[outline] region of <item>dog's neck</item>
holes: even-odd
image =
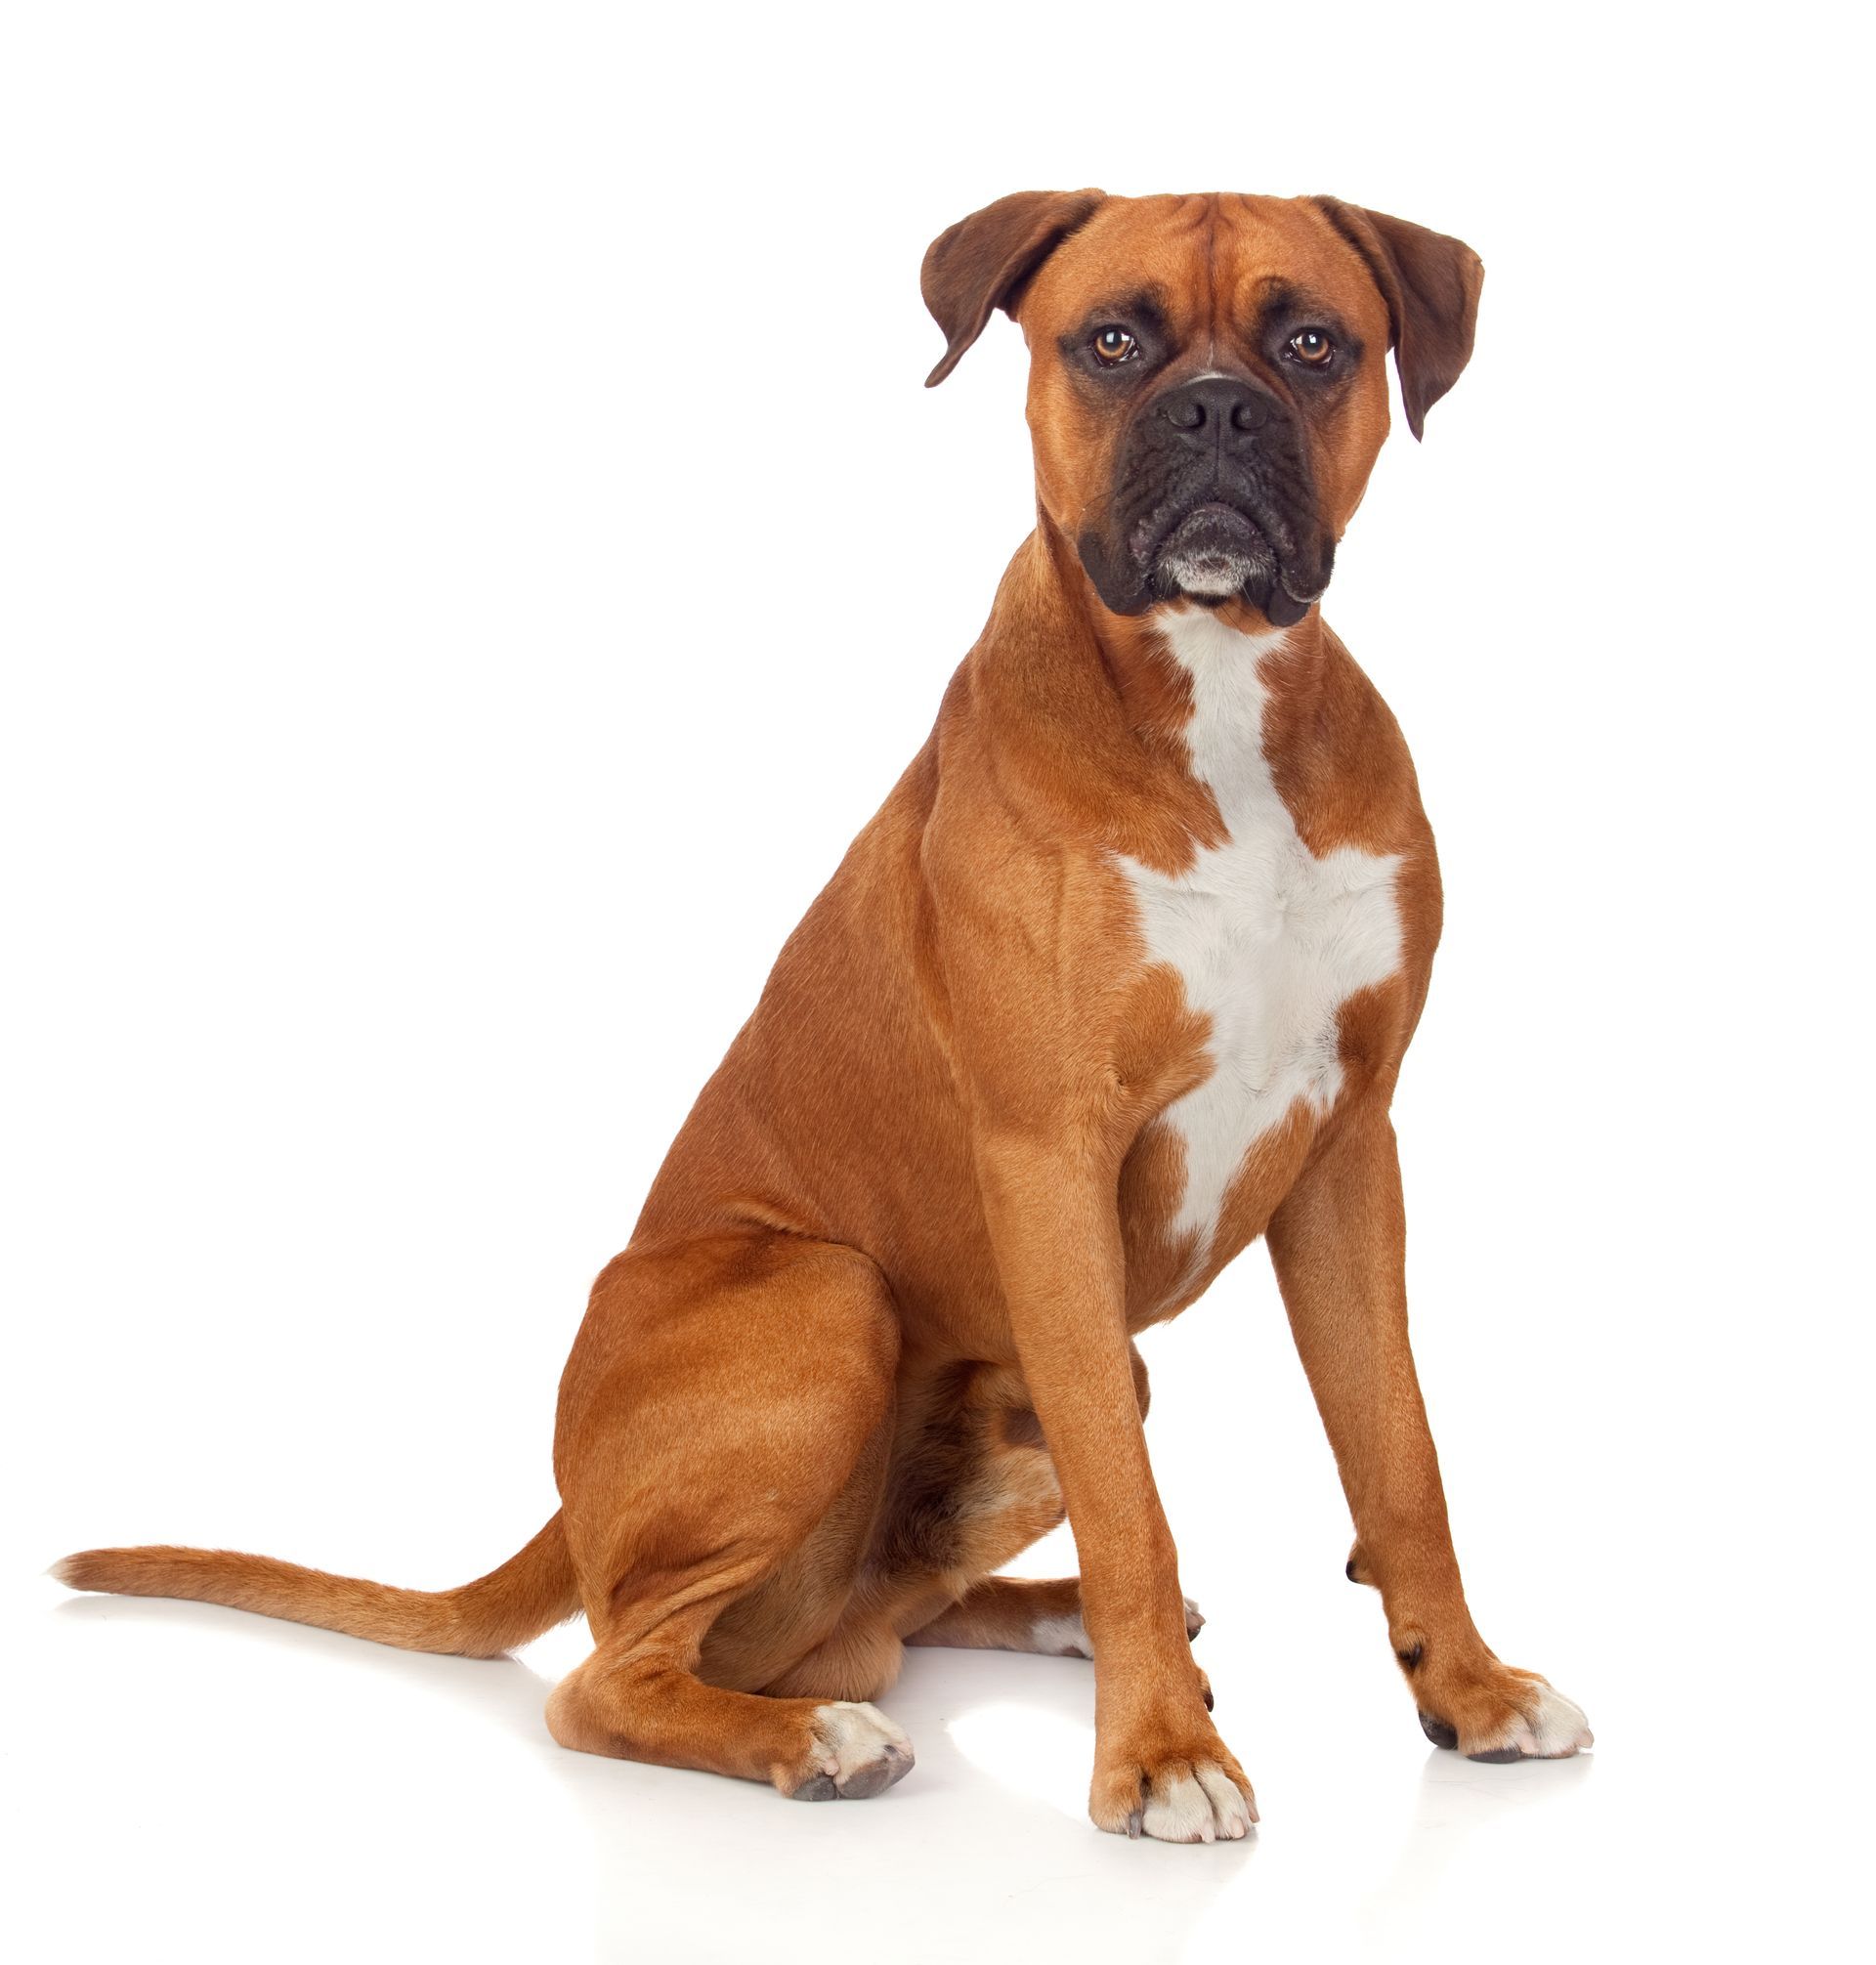
[[[1173,603],[1134,616],[1118,616],[1102,604],[1070,542],[1046,513],[1039,513],[1038,527],[1011,563],[992,619],[993,632],[1002,617],[1031,624],[1047,623],[1051,631],[1030,641],[1101,682],[1126,725],[1152,748],[1181,733],[1193,709],[1189,675],[1171,646],[1168,629],[1177,619],[1211,622],[1217,632],[1198,637],[1215,647],[1220,657],[1257,663],[1265,685],[1290,713],[1277,720],[1286,729],[1297,727],[1297,714],[1314,695],[1329,658],[1319,605],[1290,628],[1276,629],[1255,607],[1238,599],[1214,608],[1194,602]]]
[[[1194,852],[1223,836],[1215,796],[1193,770],[1192,724],[1201,707],[1193,655],[1215,665],[1246,664],[1229,696],[1244,710],[1255,693],[1255,709],[1206,733],[1213,752],[1236,740],[1261,756],[1280,785],[1322,776],[1337,718],[1318,713],[1348,661],[1314,611],[1290,629],[1277,630],[1248,606],[1183,614],[1198,633],[1180,654],[1165,631],[1173,616],[1165,609],[1129,619],[1103,608],[1067,541],[1044,514],[1005,571],[988,623],[966,666],[967,692],[979,710],[981,737],[1005,770],[1069,827],[1144,865],[1175,874],[1191,863]]]

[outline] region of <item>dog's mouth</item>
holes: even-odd
[[[1213,498],[1199,503],[1161,528],[1141,525],[1130,543],[1155,598],[1165,601],[1184,598],[1215,609],[1240,597],[1257,606],[1275,626],[1291,626],[1301,620],[1321,591],[1320,585],[1305,587],[1295,581],[1285,564],[1287,557],[1260,522],[1235,504]]]
[[[1272,577],[1277,572],[1276,557],[1263,531],[1242,511],[1220,501],[1207,501],[1176,524],[1150,558],[1156,576],[1193,598],[1221,600],[1236,594],[1252,579]]]

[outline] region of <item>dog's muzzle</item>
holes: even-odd
[[[1335,545],[1317,516],[1315,489],[1300,432],[1293,412],[1275,394],[1248,377],[1210,375],[1167,389],[1146,404],[1124,446],[1108,528],[1084,534],[1078,544],[1083,564],[1106,606],[1119,614],[1138,614],[1160,602],[1186,597],[1214,607],[1241,595],[1280,627],[1298,622],[1328,583]]]

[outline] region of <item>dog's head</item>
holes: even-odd
[[[949,344],[928,383],[947,376],[1000,306],[1020,322],[1032,355],[1028,405],[1041,507],[1075,548],[1101,602],[1122,616],[1183,597],[1214,607],[1242,598],[1279,627],[1299,621],[1329,581],[1336,543],[1357,505],[1389,422],[1384,358],[1393,348],[1409,425],[1418,439],[1427,409],[1452,386],[1471,355],[1482,266],[1460,240],[1328,197],[1282,199],[1227,194],[1125,198],[1086,192],[1013,193],[947,230],[925,254],[922,292]]]

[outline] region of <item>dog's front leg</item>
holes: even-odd
[[[1173,1544],[1149,1465],[1125,1321],[1124,1266],[1115,1184],[1083,1156],[1027,1139],[994,1141],[978,1154],[993,1242],[1019,1360],[1057,1473],[1080,1556],[1083,1614],[1091,1641],[1096,1679],[1096,1757],[1089,1805],[1094,1823],[1108,1831],[1188,1842],[1242,1838],[1257,1815],[1250,1783],[1216,1732],[1206,1707],[1204,1680],[1193,1660]]]
[[[1441,1479],[1409,1343],[1404,1277],[1405,1227],[1395,1140],[1387,1113],[1378,1102],[1349,1114],[1268,1223],[1267,1239],[1297,1344],[1335,1452],[1357,1533],[1349,1576],[1381,1590],[1394,1651],[1412,1688],[1428,1737],[1485,1761],[1565,1757],[1592,1742],[1583,1712],[1540,1677],[1503,1665],[1479,1638],[1468,1607],[1451,1540]]]

